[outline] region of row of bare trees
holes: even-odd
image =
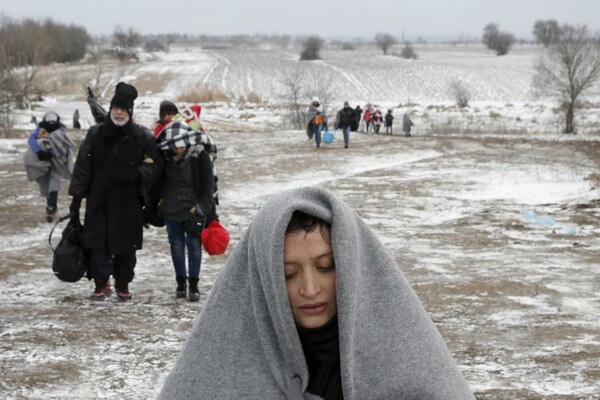
[[[304,39],[302,43],[302,50],[300,56],[300,61],[309,60],[316,60],[321,59],[320,52],[326,42],[323,39],[316,35],[312,35]],[[389,50],[399,41],[393,36],[386,33],[377,33],[374,39],[375,45],[382,50],[384,55],[387,55]],[[417,55],[412,46],[409,42],[405,42],[404,46],[400,54],[400,57],[408,59],[414,59],[418,58]],[[353,49],[353,46],[348,46],[348,43],[343,43],[341,48],[348,49]]]
[[[4,101],[3,106],[8,102],[13,102],[19,108],[26,107],[30,96],[34,91],[35,78],[43,65],[54,62],[62,62],[75,61],[81,59],[85,56],[87,45],[90,39],[85,29],[74,25],[66,26],[50,20],[39,22],[30,19],[19,22],[15,21],[3,16],[0,20],[0,92]]]

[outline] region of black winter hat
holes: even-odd
[[[130,116],[134,115],[133,114],[134,101],[137,97],[138,93],[135,87],[123,82],[119,82],[116,86],[114,95],[112,99],[110,105],[110,109],[114,106],[122,107],[127,110]]]
[[[166,114],[169,113],[176,114],[179,112],[177,107],[173,102],[166,100],[160,103],[159,111],[159,115],[162,120]]]

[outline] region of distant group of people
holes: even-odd
[[[388,109],[384,117],[379,109],[375,108],[370,104],[368,104],[365,109],[362,115],[362,127],[361,131],[371,134],[379,134],[382,123],[386,129],[386,135],[393,135],[393,125],[394,117],[392,109]],[[410,118],[409,112],[404,112],[402,120],[402,129],[406,137],[410,137],[413,124],[412,120]]]
[[[117,84],[108,112],[98,104],[90,89],[87,97],[96,123],[89,129],[80,147],[76,160],[73,165],[73,143],[55,111],[48,111],[29,137],[29,145],[24,160],[29,179],[37,182],[46,201],[46,219],[52,222],[56,213],[61,178],[70,179],[69,194],[72,198],[69,210],[72,218],[78,219],[82,200],[86,199],[85,219],[83,227],[83,241],[89,253],[90,265],[87,276],[94,280],[95,287],[91,299],[102,300],[113,294],[109,277],[114,276],[114,288],[119,299],[125,301],[132,299],[128,286],[134,277],[137,250],[142,249],[144,225],[166,226],[177,285],[174,296],[197,302],[200,298],[198,287],[202,250],[199,234],[210,223],[218,219],[216,208],[218,201],[214,163],[216,147],[199,122],[201,106],[195,105],[181,113],[173,102],[164,101],[160,104],[159,115],[153,134],[143,126],[136,124],[133,118],[134,102],[138,95],[134,86],[121,82]],[[79,124],[79,114],[77,109],[74,115],[74,128]]]
[[[386,135],[393,135],[393,125],[394,117],[393,112],[390,108],[384,116],[379,109],[373,108],[371,104],[367,104],[364,113],[359,104],[354,109],[350,107],[349,102],[345,101],[341,110],[337,113],[334,125],[334,129],[341,129],[343,133],[344,148],[348,148],[350,140],[350,132],[355,131],[359,131],[371,134],[379,134],[381,125],[385,125],[385,131]],[[322,108],[320,99],[317,97],[313,97],[307,111],[306,122],[306,130],[309,140],[314,139],[316,147],[319,148],[322,142],[322,134],[328,130],[328,118],[324,113]],[[405,136],[410,138],[413,123],[408,112],[403,114],[402,123],[402,128]]]

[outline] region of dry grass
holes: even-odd
[[[219,89],[204,85],[200,85],[195,87],[184,93],[177,98],[177,101],[183,102],[194,103],[201,102],[199,103],[220,102],[227,102],[231,101],[231,97],[224,92]]]
[[[164,91],[169,81],[173,79],[173,75],[168,73],[162,74],[153,73],[151,74],[146,74],[142,76],[137,79],[132,83],[137,89],[139,93],[159,93]]]

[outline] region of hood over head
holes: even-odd
[[[330,192],[317,187],[306,187],[283,192],[272,197],[261,209],[234,249],[216,281],[184,347],[161,392],[160,399],[226,398],[315,399],[307,390],[308,372],[301,344],[288,299],[283,264],[284,236],[293,212],[299,210],[331,223],[331,243],[335,260],[341,372],[344,399],[416,398],[431,399],[473,399],[472,395],[439,333],[392,257],[357,213]]]

